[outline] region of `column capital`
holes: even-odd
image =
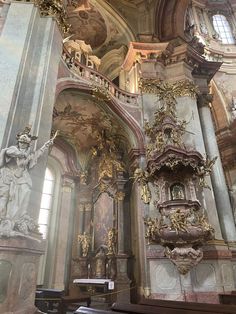
[[[166,82],[156,79],[146,79],[144,78],[140,80],[140,87],[142,91],[146,93],[150,93],[158,95],[161,99],[165,100],[166,99],[187,96],[191,97],[195,97],[198,91],[196,85],[192,82],[188,80],[183,80],[171,82]]]
[[[73,179],[68,176],[64,176],[62,177],[62,181],[61,183],[63,191],[70,192],[72,191],[70,190],[73,190],[75,184]]]
[[[197,103],[199,107],[210,107],[210,103],[211,103],[213,99],[213,95],[209,93],[205,92],[203,93],[201,93],[197,95]]]

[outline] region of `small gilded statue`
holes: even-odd
[[[106,254],[111,255],[115,255],[116,251],[117,239],[117,230],[115,228],[111,228],[108,230],[107,237],[107,241],[108,253]]]
[[[134,180],[140,184],[141,188],[141,198],[145,204],[149,204],[151,200],[151,192],[148,185],[148,175],[147,171],[143,171],[141,168],[137,168],[134,173]]]
[[[78,235],[78,240],[81,244],[82,250],[82,256],[85,257],[89,254],[88,253],[91,241],[91,237],[84,232],[83,234]]]

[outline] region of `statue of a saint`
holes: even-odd
[[[106,245],[100,245],[96,252],[96,254],[94,258],[95,262],[95,277],[98,278],[105,278],[106,276],[106,262],[108,249]]]
[[[22,220],[23,215],[27,215],[27,211],[29,203],[32,181],[29,172],[29,170],[37,164],[38,158],[44,154],[44,153],[53,143],[55,136],[44,144],[41,148],[33,152],[31,150],[30,143],[38,138],[30,134],[31,127],[26,127],[23,132],[19,133],[17,136],[17,145],[3,149],[0,153],[0,233],[4,235],[3,228],[10,228],[13,230],[16,225],[17,227],[17,221]],[[10,222],[11,226],[8,226]]]
[[[88,255],[89,247],[90,247],[91,237],[84,232],[83,234],[78,235],[78,240],[81,244],[82,250],[82,256],[85,257]]]

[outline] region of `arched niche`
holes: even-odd
[[[130,151],[134,150],[138,151],[144,147],[143,134],[135,119],[123,108],[113,100],[102,101],[92,96],[89,90],[72,88],[67,88],[60,92],[55,103],[53,121],[53,130],[59,130],[59,134],[54,151],[55,157],[61,160],[60,151],[64,151],[66,158],[63,163],[69,173],[75,180],[75,208],[71,230],[73,234],[72,245],[72,253],[70,257],[71,267],[70,277],[81,276],[86,275],[87,269],[84,260],[88,256],[83,256],[82,246],[77,237],[85,233],[91,237],[91,244],[88,255],[89,259],[94,257],[98,248],[102,245],[106,245],[108,231],[112,228],[118,229],[118,239],[117,252],[131,252],[131,245],[124,242],[125,237],[130,238],[130,223],[127,227],[127,222],[131,220],[130,213],[130,186],[129,177]],[[103,167],[105,163],[101,163],[106,159],[108,164],[112,162],[113,171],[106,173],[107,169]],[[105,138],[105,142],[101,141],[101,136]],[[100,173],[101,167],[103,171]]]

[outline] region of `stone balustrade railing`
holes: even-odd
[[[88,67],[73,59],[69,53],[64,46],[63,57],[63,58],[69,69],[76,74],[82,78],[88,81],[89,84],[94,83],[94,85],[97,85],[104,88],[111,95],[118,99],[121,102],[133,105],[136,105],[139,94],[135,94],[124,91],[119,88],[114,84],[106,77],[92,68]]]

